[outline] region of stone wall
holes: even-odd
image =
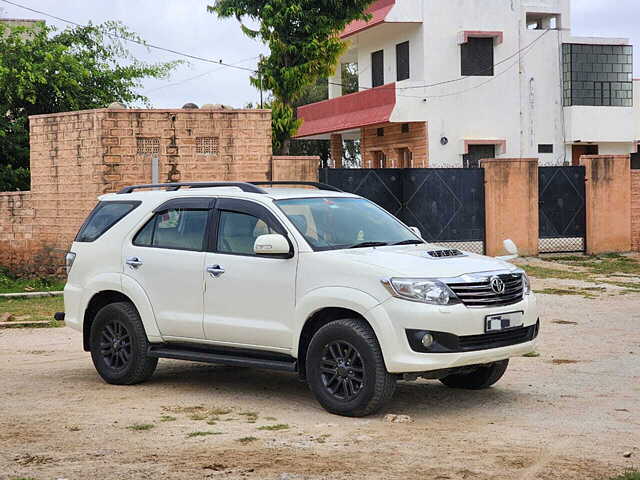
[[[316,180],[319,160],[315,157],[289,157],[272,159],[271,142],[271,113],[267,110],[193,109],[163,110],[99,109],[30,117],[31,175],[31,191],[0,193],[0,264],[20,272],[39,271],[37,265],[55,272],[62,264],[64,255],[85,218],[102,194],[116,191],[127,185],[153,183],[155,163],[158,182],[215,181]]]
[[[631,232],[632,230],[631,247],[633,251],[640,251],[640,170],[631,170]]]
[[[402,168],[408,166],[402,164],[402,149],[408,149],[412,155],[411,168],[428,168],[427,122],[403,123],[388,123],[362,129],[361,136],[362,167],[367,168],[382,168],[376,162],[376,152],[383,152],[386,157],[385,168]]]

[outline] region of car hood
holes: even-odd
[[[518,268],[512,264],[496,258],[479,255],[468,252],[462,252],[463,256],[433,258],[428,252],[447,250],[443,248],[425,244],[420,245],[393,246],[330,251],[329,253],[343,257],[342,259],[351,262],[376,267],[383,275],[422,278],[458,277],[465,274],[501,270],[513,271]]]

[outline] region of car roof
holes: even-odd
[[[144,190],[121,194],[115,193],[111,193],[100,196],[98,200],[105,201],[166,201],[174,198],[191,197],[228,197],[254,199],[261,201],[267,198],[277,200],[300,198],[336,197],[351,198],[358,198],[358,196],[347,192],[339,192],[309,188],[264,188],[265,194],[242,191],[239,187],[206,187],[204,188],[184,189],[172,191],[160,190]]]

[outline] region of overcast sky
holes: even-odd
[[[206,11],[206,5],[214,1],[198,0],[11,0],[17,3],[79,23],[100,23],[107,20],[120,20],[150,43],[199,56],[254,68],[259,54],[266,51],[262,45],[244,36],[235,20],[221,20]],[[248,81],[249,72],[225,68],[198,61],[191,61],[189,65],[180,66],[167,81],[148,80],[141,91],[150,98],[154,108],[177,108],[190,101],[200,105],[206,103],[222,103],[240,107],[249,102],[257,102],[258,94]],[[640,0],[572,0],[572,28],[575,35],[613,36],[630,38],[633,44],[640,44]],[[48,23],[64,29],[66,24],[0,1],[0,16],[12,18],[45,18]],[[157,51],[146,52],[142,47],[132,46],[131,50],[138,58],[148,61],[165,61],[179,58],[174,55]],[[640,77],[640,54],[635,50],[635,77]]]

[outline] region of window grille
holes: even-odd
[[[196,152],[197,154],[217,156],[219,151],[219,137],[196,137]]]
[[[137,154],[160,154],[160,139],[157,137],[137,137]]]

